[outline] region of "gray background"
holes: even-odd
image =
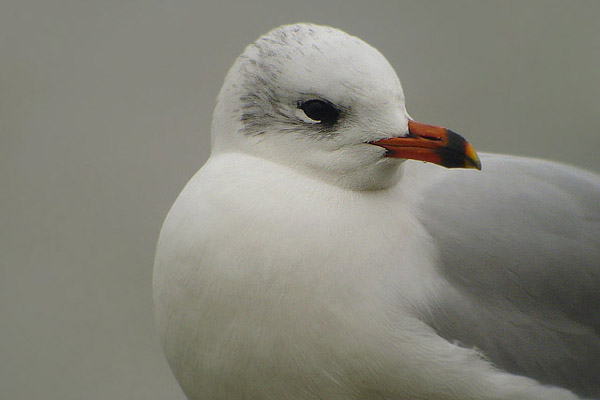
[[[214,101],[226,71],[245,46],[265,31],[284,23],[308,21],[335,26],[366,40],[384,53],[402,78],[409,110],[416,120],[448,126],[467,137],[478,150],[518,154],[553,159],[600,172],[600,1],[315,1],[311,0],[230,2],[224,1],[5,1],[0,2],[0,246],[0,399],[184,399],[160,351],[152,317],[151,280],[154,245],[164,216],[182,186],[209,156],[209,128]]]

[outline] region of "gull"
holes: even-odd
[[[157,325],[169,366],[189,399],[332,400],[566,399],[600,398],[600,177],[576,168],[537,159],[477,153],[465,139],[448,129],[416,122],[408,114],[399,78],[384,56],[365,42],[334,28],[308,24],[294,24],[276,28],[247,47],[227,75],[217,100],[212,125],[212,150],[210,158],[185,187],[168,214],[161,231],[155,259],[154,296]]]

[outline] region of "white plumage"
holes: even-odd
[[[377,141],[414,138],[398,78],[382,54],[362,41],[332,28],[298,23],[273,30],[248,47],[230,70],[218,100],[212,125],[213,151],[210,159],[185,187],[165,220],[157,249],[154,282],[156,314],[165,352],[175,375],[189,399],[349,400],[368,399],[574,399],[600,396],[600,178],[577,169],[543,161],[498,155],[482,155],[483,170],[451,170],[391,156],[396,149]],[[318,106],[338,112],[316,120],[306,103],[317,100]],[[448,157],[434,162],[450,166]]]

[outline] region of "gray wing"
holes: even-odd
[[[429,177],[419,191],[420,219],[434,240],[438,250],[440,271],[451,284],[451,289],[444,293],[424,317],[441,336],[465,346],[476,347],[495,365],[510,372],[531,377],[541,382],[567,388],[583,396],[600,397],[600,177],[572,167],[534,159],[495,155],[483,155],[483,171],[455,171],[425,172]]]

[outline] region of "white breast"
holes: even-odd
[[[190,182],[173,207],[162,230],[156,258],[155,288],[158,319],[167,355],[174,371],[187,393],[198,393],[197,398],[217,398],[225,386],[240,385],[240,394],[253,384],[267,391],[276,374],[310,380],[312,385],[332,388],[330,379],[351,380],[350,373],[357,365],[372,362],[375,369],[386,365],[384,354],[403,336],[403,320],[415,312],[412,304],[425,304],[441,282],[435,276],[432,266],[430,243],[424,231],[402,202],[387,203],[390,197],[381,192],[351,192],[304,177],[284,167],[246,156],[225,154],[211,160]],[[321,368],[323,375],[314,376]]]

